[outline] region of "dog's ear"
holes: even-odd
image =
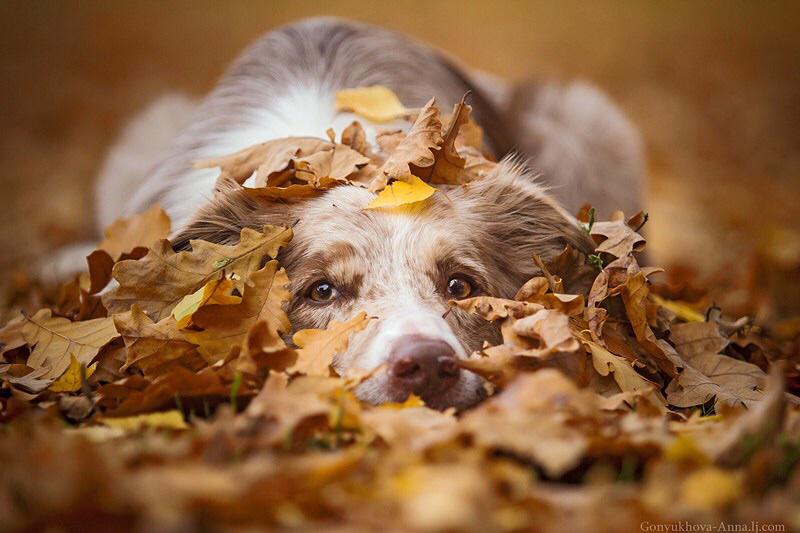
[[[173,250],[186,250],[189,246],[189,241],[197,239],[222,244],[234,244],[239,241],[241,230],[246,227],[261,230],[265,225],[292,226],[291,208],[288,204],[262,201],[247,195],[237,183],[223,181],[217,185],[217,189],[213,198],[195,214],[189,222],[172,237]]]
[[[464,189],[466,211],[463,215],[473,221],[481,238],[493,251],[493,259],[498,262],[498,267],[505,269],[518,281],[539,273],[532,259],[536,254],[547,264],[554,260],[567,245],[584,254],[590,254],[595,246],[590,236],[579,224],[536,180],[537,175],[513,157],[504,159],[488,176],[468,184]]]

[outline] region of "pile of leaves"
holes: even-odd
[[[20,278],[11,300],[18,313],[0,332],[0,461],[0,514],[7,529],[136,529],[179,530],[229,527],[385,529],[429,531],[558,530],[639,530],[642,523],[751,523],[800,528],[800,418],[795,394],[800,392],[796,333],[777,340],[745,318],[733,321],[705,302],[696,286],[653,282],[660,270],[641,265],[643,215],[598,222],[588,208],[578,216],[598,246],[588,258],[569,248],[547,264],[533,257],[542,274],[522,285],[513,300],[484,296],[450,303],[500,325],[502,344],[485,346],[461,365],[485,378],[489,399],[464,413],[433,411],[412,395],[404,404],[366,405],[351,391],[370,374],[335,375],[330,362],[370,320],[364,312],[324,330],[293,331],[286,313],[288,276],[276,259],[293,236],[290,228],[245,229],[234,246],[192,240],[190,251],[172,251],[169,218],[157,207],[114,224],[88,260],[88,272],[52,291]],[[338,105],[378,121],[417,115],[408,133],[390,131],[377,136],[378,152],[370,147],[358,122],[328,139],[295,138],[272,141],[202,165],[221,167],[220,180],[272,201],[300,201],[345,183],[379,192],[369,209],[401,208],[437,193],[436,185],[458,186],[480,178],[496,164],[480,153],[480,135],[463,100],[449,117],[441,117],[433,101],[420,110],[407,110],[383,88],[341,93]],[[586,291],[572,289],[576,271],[589,278]]]

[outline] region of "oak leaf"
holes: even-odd
[[[133,305],[130,311],[114,315],[113,320],[125,344],[126,359],[122,369],[135,368],[141,371],[145,377],[157,377],[173,370],[177,365],[196,372],[214,361],[205,359],[198,353],[197,347],[188,340],[186,334],[178,329],[175,320],[171,317],[167,317],[155,324],[137,305]]]
[[[117,260],[124,254],[132,252],[136,247],[148,248],[160,240],[167,238],[170,232],[171,224],[170,218],[160,206],[156,204],[147,210],[128,218],[120,218],[114,221],[104,232],[105,238],[97,247],[101,250],[106,251],[113,260]]]
[[[714,397],[716,406],[725,405],[743,405],[750,407],[763,397],[762,388],[766,375],[760,368],[755,365],[720,354],[708,353],[701,353],[688,360],[684,369],[666,388],[668,403],[678,407],[690,407],[703,404]]]
[[[436,192],[436,189],[428,185],[419,178],[415,176],[411,176],[408,182],[404,181],[395,181],[384,188],[366,207],[366,209],[389,208],[400,207],[405,205],[412,204],[426,200]]]
[[[0,343],[4,343],[3,352],[16,347],[27,345],[32,350],[25,363],[36,373],[24,381],[14,378],[8,378],[11,383],[26,383],[35,376],[37,381],[34,387],[30,388],[32,392],[39,392],[64,373],[69,367],[73,356],[80,364],[88,366],[93,360],[101,348],[118,336],[111,318],[102,318],[79,322],[72,322],[65,318],[53,317],[49,309],[42,309],[32,316],[21,316],[0,331]]]
[[[186,296],[176,305],[171,314],[171,316],[175,319],[177,328],[182,329],[188,326],[191,323],[192,315],[205,305],[219,304],[220,305],[231,305],[241,303],[241,297],[231,294],[233,287],[233,282],[221,272],[219,277],[206,283],[205,285],[193,293]]]
[[[175,306],[187,295],[196,291],[223,272],[236,279],[234,283],[237,289],[241,288],[252,272],[259,268],[263,259],[276,257],[278,250],[290,240],[292,235],[291,229],[268,226],[261,232],[247,228],[242,229],[239,243],[232,245],[222,245],[199,240],[191,241],[192,251],[174,252],[168,241],[163,240],[153,246],[146,256],[136,261],[128,260],[117,263],[114,267],[113,275],[120,285],[103,295],[103,302],[110,314],[126,312],[134,302],[153,320],[157,322],[170,315]]]
[[[441,132],[442,126],[439,116],[439,112],[435,104],[435,99],[431,99],[421,110],[414,123],[406,135],[397,145],[395,149],[379,169],[379,174],[370,186],[372,190],[379,191],[392,181],[409,181],[412,176],[421,177],[420,169],[431,167],[435,161],[434,152],[438,150],[443,140]]]
[[[379,123],[386,122],[409,115],[409,110],[405,108],[393,91],[387,87],[376,85],[377,86],[362,87],[337,91],[335,95],[335,110],[340,111],[350,111],[371,121]]]
[[[289,301],[290,294],[286,287],[290,281],[284,269],[279,267],[278,262],[273,260],[268,263],[261,269],[251,274],[240,303],[235,305],[213,305],[205,306],[195,313],[193,320],[196,326],[203,328],[200,332],[187,331],[186,336],[189,341],[197,345],[201,354],[210,361],[218,361],[226,358],[235,347],[240,347],[244,345],[251,327],[261,321],[267,325],[269,334],[276,337],[281,334],[290,332],[291,327],[288,317],[282,307]]]
[[[225,180],[231,180],[242,185],[255,172],[255,187],[262,187],[266,185],[277,185],[269,182],[270,178],[287,169],[294,158],[306,156],[324,150],[330,150],[334,144],[327,140],[311,137],[290,137],[269,141],[255,145],[230,155],[217,158],[202,160],[195,163],[195,168],[209,168],[220,167],[221,171],[218,179],[218,183]]]
[[[473,314],[477,314],[486,320],[490,321],[494,321],[510,317],[519,318],[533,314],[544,308],[539,304],[518,301],[486,296],[479,296],[458,301],[452,300],[448,302],[451,307],[456,307]]]
[[[598,245],[595,250],[597,253],[604,252],[619,258],[624,257],[633,253],[643,251],[645,244],[645,239],[625,223],[624,217],[620,216],[616,220],[600,222],[595,222],[592,226],[590,233]]]
[[[315,376],[329,376],[335,356],[346,351],[351,334],[363,330],[368,324],[370,319],[364,311],[345,322],[332,321],[326,329],[306,329],[296,332],[293,337],[293,341],[299,348],[297,362],[289,371]]]
[[[52,392],[74,392],[80,389],[84,379],[88,379],[94,372],[97,366],[97,363],[85,367],[85,374],[81,370],[82,366],[75,356],[71,356],[70,360],[70,364],[67,370],[55,381],[47,389]]]

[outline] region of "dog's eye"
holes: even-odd
[[[473,291],[472,284],[465,278],[456,276],[449,279],[447,286],[447,293],[455,299],[463,299],[468,297]]]
[[[308,297],[315,302],[329,302],[335,299],[339,296],[339,292],[330,282],[323,280],[312,285],[308,293]]]

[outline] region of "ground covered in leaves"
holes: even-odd
[[[266,527],[469,531],[562,530],[638,531],[645,524],[758,524],[784,531],[800,528],[800,420],[797,404],[800,380],[797,320],[777,327],[723,314],[699,287],[639,264],[645,215],[596,222],[590,208],[578,216],[598,246],[589,257],[568,248],[551,262],[532,257],[542,272],[521,287],[513,300],[485,296],[451,302],[455,312],[475,313],[498,324],[504,341],[474,354],[461,366],[484,377],[489,399],[464,413],[431,411],[415,396],[400,404],[374,406],[360,403],[352,391],[370,372],[335,375],[330,364],[370,318],[363,313],[323,330],[292,331],[286,312],[288,277],[276,258],[292,237],[291,228],[245,229],[234,246],[193,240],[189,251],[173,252],[168,216],[157,207],[113,225],[88,261],[88,273],[53,290],[20,277],[11,299],[16,309],[0,334],[0,461],[0,512],[3,529],[37,530],[46,528],[164,530]],[[378,153],[368,146],[358,123],[328,140],[301,138],[272,141],[203,165],[221,167],[220,183],[267,201],[301,201],[338,185],[366,186],[378,193],[370,209],[398,208],[423,201],[443,188],[481,179],[495,164],[480,153],[480,134],[463,102],[444,118],[432,102],[422,110],[407,110],[383,91],[342,94],[338,104],[373,119],[415,116],[409,133],[388,132],[378,137]],[[578,274],[590,283],[572,283]]]

